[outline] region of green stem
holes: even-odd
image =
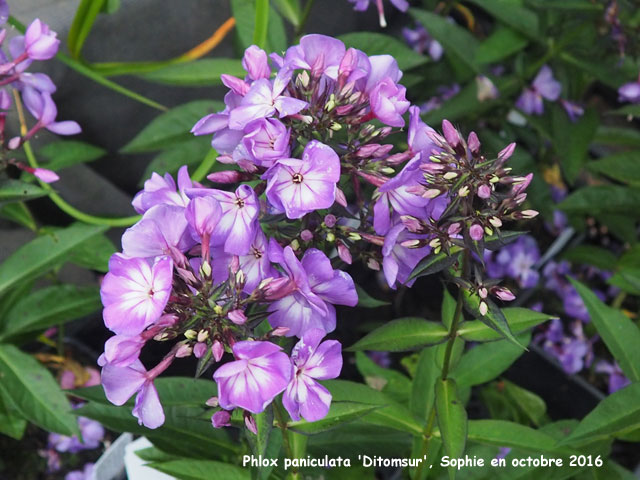
[[[38,180],[41,187],[48,191],[49,198],[63,211],[73,218],[89,224],[98,225],[107,225],[113,227],[127,227],[132,225],[141,218],[139,215],[127,217],[118,217],[118,218],[94,216],[81,211],[69,204],[59,195],[55,191],[49,184]],[[27,159],[31,167],[35,168],[39,168],[39,166],[28,141],[23,144]]]
[[[301,36],[303,32],[309,17],[315,0],[307,0],[302,15],[300,22],[295,31],[295,36],[297,40]]]
[[[621,291],[614,299],[611,306],[616,309],[620,309],[626,299],[627,295],[627,293],[623,291]]]
[[[458,288],[458,293],[455,313],[448,334],[449,338],[445,350],[441,376],[442,381],[446,380],[448,376],[451,363],[451,358],[454,344],[457,337],[457,332],[462,318],[463,298],[463,293],[462,288]],[[420,458],[427,454],[430,441],[435,423],[436,412],[434,403],[431,408],[423,436],[423,441]],[[467,249],[464,253],[462,267],[463,276],[468,277],[469,273],[470,261],[469,251]],[[425,462],[421,462],[416,471],[414,479],[420,480]]]
[[[201,163],[195,171],[192,176],[192,180],[198,182],[202,181],[209,172],[215,163],[217,156],[217,152],[212,148],[207,154]]]
[[[283,441],[287,458],[292,459],[294,458],[293,451],[290,442],[287,426],[287,422],[284,418],[284,416],[280,406],[277,401],[273,403],[274,409],[274,413],[279,427],[282,433]],[[295,479],[299,478],[298,471],[294,468],[291,473],[291,478]]]
[[[255,45],[259,46],[260,48],[265,49],[267,40],[269,13],[269,0],[256,0],[256,11],[254,35],[253,40]]]

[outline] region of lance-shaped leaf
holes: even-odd
[[[451,266],[458,260],[460,249],[459,247],[453,247],[450,253],[441,252],[437,254],[431,254],[424,258],[418,263],[409,276],[409,280],[420,277],[437,273]]]
[[[159,471],[183,480],[208,480],[214,477],[227,480],[251,480],[250,470],[246,469],[227,463],[207,460],[187,459],[180,459],[157,463],[151,463],[148,466]]]
[[[371,350],[386,351],[405,351],[440,343],[446,340],[448,332],[441,323],[430,322],[421,318],[411,317],[407,317],[391,321],[374,330],[346,350],[351,351]]]
[[[495,305],[491,300],[487,299],[482,300],[478,295],[471,292],[468,290],[462,289],[465,308],[476,318],[497,332],[503,337],[517,345],[521,348],[526,349],[514,336],[505,317],[500,308]],[[480,310],[481,301],[487,304],[487,312],[483,315]]]
[[[554,317],[537,311],[518,307],[513,308],[506,308],[501,310],[512,332],[516,335],[536,326]],[[503,338],[502,334],[478,320],[464,322],[460,327],[457,334],[468,341],[482,342],[496,340]]]
[[[422,350],[419,355],[415,373],[412,383],[411,395],[409,401],[409,408],[416,417],[426,420],[433,406],[435,396],[434,389],[434,385],[439,373],[439,370],[436,364],[436,349],[427,347]]]
[[[559,449],[556,445],[556,440],[551,436],[543,432],[517,423],[500,420],[470,420],[468,427],[468,436],[469,440],[480,443],[504,447],[517,448],[537,452],[560,452],[564,449]]]
[[[372,412],[380,407],[376,405],[362,403],[342,401],[333,401],[327,416],[320,420],[313,422],[308,422],[304,420],[289,422],[287,428],[299,433],[310,435],[326,431],[337,427],[343,424],[351,422]]]
[[[559,443],[563,444],[580,445],[632,431],[640,427],[640,387],[640,383],[633,383],[617,391],[604,399],[585,417],[571,434]]]
[[[379,300],[373,297],[366,292],[363,288],[356,284],[355,286],[358,297],[358,302],[357,306],[367,308],[375,308],[383,306],[390,305],[390,302]]]
[[[13,202],[29,200],[47,195],[46,191],[38,186],[33,184],[11,179],[0,183],[0,204],[7,202]]]
[[[590,289],[576,280],[570,278],[571,282],[583,300],[593,323],[604,342],[618,362],[620,367],[627,377],[633,381],[640,381],[640,329],[627,317],[621,312],[604,304]]]
[[[446,454],[452,458],[458,458],[462,456],[464,452],[467,436],[467,415],[464,406],[458,397],[456,382],[452,379],[448,379],[444,380],[438,379],[435,385],[435,402],[437,418],[441,436]]]
[[[256,425],[258,434],[254,434],[247,429],[244,428],[245,436],[255,457],[266,457],[266,452],[272,437],[274,416],[273,405],[269,405],[264,411],[259,414],[253,414]],[[273,467],[262,467],[255,471],[257,478],[267,478]]]
[[[71,412],[71,406],[55,380],[48,370],[39,363],[31,356],[21,351],[16,346],[8,345],[0,345],[0,388],[4,400],[14,408],[25,418],[44,429],[49,431],[70,435],[79,433],[76,419]]]

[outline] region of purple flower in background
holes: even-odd
[[[160,255],[176,255],[173,251],[184,252],[196,244],[189,230],[184,207],[166,204],[158,204],[147,210],[140,221],[125,231],[122,237],[122,244],[123,254],[130,257],[150,258]]]
[[[12,49],[17,49],[21,47],[27,57],[33,60],[46,60],[50,59],[56,55],[60,42],[57,38],[57,34],[50,30],[49,26],[36,18],[27,28],[24,36],[15,37],[12,41]]]
[[[384,13],[384,9],[382,0],[373,0],[374,1],[378,11],[380,26],[384,28],[387,26],[386,19]],[[354,10],[359,11],[364,11],[368,8],[370,3],[372,0],[349,0],[349,2],[354,3]],[[390,0],[393,5],[398,9],[403,12],[407,11],[409,7],[409,3],[405,0]]]
[[[256,230],[259,211],[259,201],[253,189],[248,185],[240,185],[234,193],[215,189],[193,189],[186,193],[192,197],[197,196],[210,196],[217,200],[221,206],[222,214],[211,235],[211,245],[216,246],[222,245],[226,253],[237,255],[245,255],[249,252]]]
[[[421,53],[427,52],[434,61],[437,61],[441,58],[444,51],[442,45],[432,37],[429,34],[422,24],[417,24],[415,29],[411,29],[406,27],[402,29],[403,36],[408,45],[413,48],[416,52]]]
[[[595,338],[590,340],[586,338],[583,331],[581,321],[576,321],[571,324],[571,334],[565,335],[562,328],[562,322],[558,319],[553,319],[543,337],[543,348],[554,357],[558,359],[564,371],[569,374],[575,374],[582,370],[585,366],[589,366],[593,359],[592,345]]]
[[[57,112],[57,108],[49,92],[40,92],[35,89],[25,85],[22,91],[22,97],[25,106],[32,116],[37,119],[37,124],[29,130],[33,133],[40,128],[45,128],[56,134],[63,135],[74,135],[80,133],[81,129],[77,122],[73,121],[66,121],[56,122]],[[28,133],[27,138],[33,135]]]
[[[150,265],[147,260],[139,258],[127,258],[123,255],[116,253],[111,258],[109,262],[109,271],[105,276],[101,286],[101,296],[104,307],[103,314],[105,325],[115,333],[132,336],[140,333],[147,327],[159,319],[168,301],[172,287],[173,261],[167,257],[161,257],[157,259]]]
[[[560,99],[560,103],[565,110],[571,122],[575,122],[584,114],[584,110],[579,104],[564,99]]]
[[[338,72],[338,68],[345,54],[345,47],[343,42],[337,39],[328,36],[316,34],[310,34],[301,38],[299,44],[288,49],[285,55],[284,62],[284,71],[291,71],[297,69],[302,69],[309,70],[312,76],[317,77],[323,74],[334,80],[337,79]]]
[[[402,246],[403,241],[422,238],[418,235],[408,232],[402,223],[398,223],[389,230],[385,237],[384,244],[382,250],[384,275],[390,288],[396,289],[397,284],[404,284],[410,287],[415,281],[415,279],[407,282],[409,276],[419,261],[427,255],[431,250],[428,246],[419,248],[409,248]]]
[[[531,87],[526,87],[516,102],[516,107],[530,115],[540,115],[544,112],[543,98],[552,101],[556,101],[559,97],[562,87],[560,83],[553,77],[553,73],[550,67],[544,65],[540,70],[533,81]]]
[[[334,340],[328,340],[320,343],[325,334],[323,330],[313,329],[304,333],[299,341],[294,347],[291,354],[291,358],[294,368],[293,376],[283,396],[283,404],[293,420],[298,421],[301,416],[306,420],[311,422],[319,420],[325,417],[329,411],[331,400],[331,393],[317,381],[335,378],[339,376],[342,366],[341,344]]]
[[[168,365],[159,364],[159,366],[148,372],[139,360],[124,368],[106,364],[102,370],[102,382],[106,397],[112,403],[118,406],[124,405],[133,395],[137,393],[133,414],[138,420],[139,424],[151,429],[157,428],[164,423],[165,415],[153,381]]]
[[[253,122],[249,123],[245,129],[245,134],[242,140],[243,145],[253,161],[260,166],[267,167],[271,167],[275,161],[284,158],[288,158],[290,153],[290,131],[277,119],[270,118],[268,119],[260,119]]]
[[[287,217],[292,219],[299,218],[312,211],[330,207],[335,202],[336,185],[340,178],[340,161],[338,156],[332,148],[315,140],[308,143],[305,148],[301,159],[281,159],[262,176],[268,180],[266,195],[270,203],[277,208],[286,213]]]
[[[191,188],[197,187],[199,184],[194,183],[189,176],[187,166],[182,166],[179,170],[177,176],[177,190],[176,184],[171,175],[167,173],[163,177],[154,172],[150,179],[146,180],[144,184],[144,189],[137,193],[132,202],[133,207],[138,213],[143,214],[152,207],[159,204],[163,204],[186,207],[190,200],[186,195],[185,190]]]
[[[533,237],[529,236],[522,236],[515,242],[508,246],[510,256],[510,260],[506,266],[506,274],[518,281],[522,288],[530,288],[537,285],[539,278],[539,273],[534,267],[540,258],[540,254],[537,243]]]
[[[64,480],[91,480],[93,475],[94,469],[94,463],[86,463],[83,470],[75,470],[67,473]]]
[[[288,246],[283,250],[273,241],[269,250],[269,256],[272,261],[280,263],[289,279],[286,285],[285,293],[269,305],[270,316],[269,321],[272,327],[288,327],[287,336],[300,336],[311,328],[319,328],[328,333],[335,329],[336,317],[335,309],[332,304],[355,306],[358,300],[353,281],[348,274],[340,270],[334,270],[329,259],[319,250],[312,248],[306,251],[301,262],[297,259],[292,249]]]
[[[444,102],[454,97],[459,93],[461,89],[459,84],[455,83],[450,85],[444,85],[440,86],[436,89],[437,95],[433,97],[426,102],[420,106],[420,111],[423,115],[433,110],[440,108]]]
[[[624,374],[617,363],[618,362],[612,363],[605,361],[599,361],[595,367],[595,371],[601,373],[608,375],[608,393],[611,394],[623,388],[631,383],[629,379]]]
[[[381,367],[385,368],[389,368],[391,365],[391,360],[389,352],[381,351],[370,351],[366,352],[367,356],[375,363]]]
[[[623,102],[640,103],[640,76],[637,81],[627,83],[621,86],[618,90],[618,101]]]
[[[78,425],[82,437],[82,441],[75,435],[71,436],[67,436],[55,433],[51,433],[48,438],[49,448],[53,448],[59,452],[77,453],[83,450],[88,450],[97,448],[101,443],[104,437],[105,431],[103,426],[97,421],[84,417],[78,416]]]
[[[292,367],[289,357],[281,351],[280,347],[270,342],[258,341],[241,341],[234,344],[232,349],[236,360],[225,364],[216,370],[213,377],[218,386],[219,403],[222,408],[228,410],[236,408],[241,408],[256,414],[262,412],[265,408],[277,395],[285,390],[292,376]]]

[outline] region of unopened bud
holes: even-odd
[[[207,348],[207,347],[206,343],[200,342],[199,342],[194,345],[193,349],[193,353],[196,358],[201,358],[205,355]]]
[[[192,348],[189,344],[184,344],[180,346],[176,352],[175,356],[178,358],[182,358],[189,357],[192,353]]]
[[[516,298],[515,296],[508,288],[504,287],[499,287],[494,289],[493,294],[498,298],[503,301],[512,301]]]
[[[494,216],[490,218],[489,221],[494,227],[498,228],[502,226],[502,222],[498,217]]]
[[[277,337],[284,336],[289,332],[290,328],[281,326],[282,327],[278,327],[271,331],[270,336],[273,337]]]
[[[488,295],[488,291],[486,287],[480,287],[478,291],[479,296],[483,299],[486,299]]]
[[[438,197],[442,192],[438,189],[427,189],[422,195],[423,199],[424,198],[432,199]]]
[[[362,239],[361,235],[355,232],[352,232],[348,234],[348,238],[353,241],[358,241],[362,240]]]
[[[434,238],[429,242],[429,246],[433,247],[431,248],[436,248],[440,246],[441,244],[441,242],[439,238]]]
[[[535,217],[539,214],[539,212],[535,210],[525,210],[521,212],[521,214],[522,218],[529,219],[531,219]]]
[[[197,339],[198,342],[205,342],[209,336],[209,331],[203,329],[198,332]]]
[[[219,305],[215,305],[213,308],[214,313],[219,316],[223,314],[223,308]]]
[[[335,237],[334,233],[330,232],[329,231],[326,235],[326,240],[331,243],[334,242],[336,237]]]
[[[418,248],[421,244],[420,240],[416,239],[409,239],[411,240],[406,240],[400,243],[401,246],[405,248]]]
[[[332,122],[329,128],[333,131],[339,131],[343,128],[342,127],[339,123],[335,122]]]
[[[446,180],[450,180],[455,179],[458,175],[458,173],[454,171],[449,171],[443,175],[443,178]]]
[[[460,197],[464,197],[468,196],[470,192],[469,187],[465,185],[458,190],[458,194]]]
[[[459,223],[453,223],[448,227],[447,234],[451,237],[456,235],[460,233],[461,229],[461,224]]]
[[[306,229],[301,232],[300,237],[304,242],[309,242],[313,239],[313,235],[311,231],[307,229]]]
[[[481,300],[479,307],[479,311],[482,316],[485,316],[488,312],[488,306],[486,302],[482,301]]]
[[[485,226],[484,231],[486,234],[490,236],[493,235],[493,231],[489,226]]]
[[[243,311],[239,309],[236,309],[229,312],[228,315],[229,320],[233,322],[234,324],[238,325],[242,325],[247,322],[247,318]]]
[[[196,339],[198,334],[199,333],[194,330],[190,329],[186,331],[185,330],[184,335],[187,339],[192,340]]]
[[[367,265],[371,270],[378,271],[380,270],[380,265],[378,261],[372,258],[371,258],[367,260]]]
[[[293,239],[290,243],[289,245],[294,251],[299,249],[300,247],[300,245],[297,239]]]
[[[208,261],[204,260],[206,261],[203,261],[200,267],[200,273],[203,278],[208,278],[211,276],[212,270],[210,265]]]
[[[348,247],[341,241],[340,240],[337,244],[337,246],[338,256],[346,263],[350,265],[352,264],[352,256],[350,251]]]
[[[230,412],[224,410],[220,410],[213,415],[211,419],[214,428],[220,428],[230,426],[230,420],[231,416]]]
[[[489,185],[483,184],[478,189],[478,197],[483,198],[481,199],[486,199],[490,198],[491,194],[491,189]]]
[[[210,398],[204,403],[208,406],[214,408],[218,406],[219,404],[219,400],[217,396],[214,396]]]
[[[211,348],[212,355],[215,361],[218,362],[220,361],[224,354],[224,348],[222,344],[219,340],[215,340],[212,345]]]
[[[250,431],[254,434],[257,435],[258,432],[257,427],[255,420],[251,414],[245,411],[244,414],[245,425],[249,431]]]
[[[337,221],[336,217],[334,215],[330,214],[329,214],[324,217],[324,224],[329,228],[333,228],[335,225]]]

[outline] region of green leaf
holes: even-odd
[[[37,238],[23,246],[16,251],[0,265],[0,295],[16,283],[39,277],[43,275],[54,266],[65,261],[67,255],[84,242],[97,235],[107,230],[107,226],[91,226],[77,223],[71,226]]]
[[[52,142],[41,148],[38,152],[48,159],[46,167],[53,170],[60,170],[76,164],[90,162],[104,156],[106,152],[105,150],[85,142],[72,140],[62,140]]]
[[[451,266],[457,261],[458,257],[459,249],[455,247],[451,249],[450,256],[445,252],[441,252],[437,254],[431,254],[421,260],[414,268],[409,277],[409,280],[433,274],[441,271]]]
[[[62,285],[44,288],[22,298],[7,314],[4,321],[0,321],[0,341],[22,334],[41,330],[82,317],[98,310],[101,306],[99,291],[98,287],[78,287],[71,285]]]
[[[172,146],[164,150],[160,153],[147,165],[139,183],[142,185],[154,172],[163,175],[167,173],[175,176],[181,166],[187,165],[192,174],[205,157],[211,150],[211,136],[194,136]],[[222,164],[226,169],[230,166]]]
[[[9,399],[4,400],[4,394],[0,388],[0,433],[13,438],[17,440],[21,440],[27,427],[27,422],[17,411],[12,405]]]
[[[133,153],[153,151],[177,144],[193,137],[190,131],[197,121],[206,115],[222,109],[222,104],[216,101],[206,100],[197,100],[176,107],[160,115],[153,120],[126,145],[120,150],[125,153]]]
[[[70,28],[67,39],[67,44],[71,55],[75,58],[79,57],[83,45],[91,30],[97,16],[103,8],[105,0],[82,0],[77,10]]]
[[[580,445],[634,430],[640,426],[640,403],[638,399],[640,395],[640,383],[633,383],[605,398],[583,419],[575,430],[559,444],[561,445]]]
[[[467,415],[464,406],[457,396],[457,389],[456,382],[452,379],[448,379],[444,380],[438,379],[435,384],[435,399],[436,413],[441,436],[446,454],[452,458],[459,458],[463,455],[467,438]]]
[[[556,440],[551,436],[538,430],[515,423],[501,420],[471,420],[468,424],[468,439],[475,442],[503,447],[517,448],[529,451],[538,452],[554,452],[559,453],[561,450],[556,447]]]
[[[97,235],[84,242],[71,252],[68,257],[69,261],[84,268],[94,270],[105,273],[108,271],[108,262],[110,258],[116,251],[115,245],[104,235]]]
[[[11,179],[0,182],[0,204],[7,202],[15,202],[24,201],[48,195],[46,191],[38,186],[33,184],[16,180]]]
[[[523,49],[529,44],[528,40],[509,27],[498,26],[489,37],[480,44],[476,51],[476,55],[475,62],[480,65],[485,65],[498,62],[505,59]]]
[[[619,364],[621,369],[631,381],[640,381],[640,330],[631,320],[618,310],[605,305],[589,288],[572,278],[568,278],[581,297],[589,313],[593,324],[604,342]]]
[[[287,427],[293,431],[303,434],[310,435],[333,429],[341,425],[355,420],[369,414],[380,407],[376,405],[355,402],[343,401],[332,401],[330,409],[326,417],[314,422],[308,422],[304,420],[289,422]]]
[[[599,125],[593,142],[599,145],[612,146],[640,147],[640,131],[634,128],[619,127]]]
[[[543,399],[537,395],[513,383],[506,380],[502,380],[501,383],[504,395],[512,401],[526,416],[535,426],[540,426],[546,414],[546,405]]]
[[[594,161],[588,163],[587,167],[590,171],[602,174],[615,180],[635,186],[640,186],[640,151],[635,150],[616,154]]]
[[[631,105],[627,105],[612,111],[607,112],[608,114],[621,115],[631,117],[640,117],[640,105],[633,104]]]
[[[637,207],[640,203],[640,189],[634,189],[626,187],[610,185],[597,185],[582,188],[572,193],[559,204],[559,208],[569,213],[593,215],[617,213],[630,215],[636,218],[640,215],[640,211]]]
[[[421,350],[415,374],[413,379],[409,407],[412,413],[417,417],[426,420],[433,406],[435,395],[434,386],[439,374],[439,370],[436,365],[435,357],[436,349],[428,347]]]
[[[0,216],[1,216],[17,223],[35,232],[37,229],[37,225],[31,212],[24,202],[14,202],[12,203],[8,203],[0,207]]]
[[[477,73],[477,68],[474,62],[478,41],[468,31],[461,27],[436,14],[423,10],[412,8],[410,11],[411,16],[423,25],[435,39],[439,41],[444,47],[445,55],[453,55],[457,61],[462,62],[470,70]]]
[[[244,429],[246,438],[251,448],[251,450],[256,458],[260,456],[265,457],[268,445],[273,432],[274,418],[273,405],[269,405],[264,411],[259,414],[254,414],[253,417],[256,423],[258,434],[254,434],[247,429]],[[271,470],[269,467],[265,468],[260,468],[260,472],[265,474],[265,479]]]
[[[469,290],[462,289],[463,299],[465,308],[476,318],[508,340],[524,349],[526,348],[519,344],[518,340],[514,337],[503,311],[498,307],[489,299],[481,300],[477,294],[472,294]],[[486,314],[482,315],[479,308],[482,301],[487,304],[488,310]]]
[[[394,401],[386,395],[363,384],[342,380],[329,380],[322,383],[332,394],[333,401],[338,402],[355,402],[380,407],[374,410],[365,417],[362,418],[362,421],[376,425],[382,426],[409,433],[413,435],[422,435],[425,421],[417,418],[404,406]]]
[[[178,63],[148,72],[139,74],[140,77],[152,82],[176,86],[213,86],[222,84],[220,77],[223,73],[243,78],[246,74],[245,70],[242,68],[241,61],[236,59],[220,58],[208,58],[182,63]]]
[[[299,25],[301,17],[301,10],[299,0],[274,0],[275,7],[280,13],[284,17],[295,27]]]
[[[347,48],[352,47],[363,51],[368,55],[378,55],[385,54],[393,56],[396,60],[401,70],[408,70],[424,64],[428,62],[428,58],[410,48],[403,42],[389,35],[371,32],[352,32],[340,36],[339,39],[344,42]]]
[[[101,13],[112,14],[114,13],[120,8],[121,0],[106,0],[101,11]]]
[[[358,297],[358,302],[357,306],[364,308],[375,308],[389,305],[392,303],[376,299],[369,295],[363,288],[356,284],[356,290]]]
[[[554,317],[540,312],[523,308],[504,308],[502,311],[513,333],[518,334],[538,325]],[[467,341],[473,341],[480,342],[501,339],[502,335],[482,322],[478,321],[470,321],[462,323],[457,334]]]
[[[381,367],[362,352],[356,352],[356,367],[365,380],[366,384],[375,389],[383,392],[396,401],[403,403],[407,403],[411,389],[411,381],[406,376],[399,372],[391,369]]]
[[[578,121],[572,122],[561,107],[556,105],[552,112],[552,120],[554,136],[554,146],[560,158],[560,164],[567,179],[572,184],[576,179],[588,157],[588,152],[590,144],[594,137],[599,123],[599,117],[594,109],[586,109],[584,115],[582,115]]]
[[[164,473],[173,476],[182,480],[211,480],[213,473],[215,477],[227,480],[251,480],[249,470],[226,463],[207,460],[184,459],[158,463],[152,463],[147,466]]]
[[[441,320],[443,324],[448,329],[450,329],[456,312],[457,302],[449,292],[445,286],[443,289],[443,297],[441,311]]]
[[[411,317],[406,317],[389,322],[371,332],[346,350],[351,351],[371,350],[390,351],[406,351],[429,345],[440,343],[446,340],[448,333],[446,329],[440,324],[427,321],[421,318]]]
[[[236,20],[236,33],[241,45],[242,50],[257,42],[254,36],[258,30],[261,35],[265,35],[265,40],[261,46],[268,51],[282,52],[283,48],[283,42],[287,44],[284,30],[284,26],[280,16],[273,8],[263,9],[263,5],[258,4],[255,0],[231,0],[231,7],[233,15]],[[257,6],[261,8],[260,16],[261,20],[260,25],[256,29]],[[265,18],[268,23],[264,24]]]
[[[261,48],[266,48],[269,22],[269,0],[256,0],[255,3],[256,7],[255,20],[255,26],[253,36],[253,44],[254,44]]]
[[[276,9],[270,7],[269,11],[268,24],[267,41],[268,49],[277,53],[284,53],[289,45],[289,40],[288,40],[284,22],[281,16]]]
[[[481,344],[472,348],[463,355],[458,364],[451,374],[451,377],[455,378],[458,385],[463,386],[470,386],[477,385],[491,381],[504,372],[516,360],[525,352],[522,348],[506,340],[502,340],[494,342]],[[524,345],[528,345],[531,339],[531,333],[528,332],[517,337],[518,342]]]
[[[512,0],[468,0],[472,3],[480,7],[505,24],[517,31],[532,39],[537,39],[539,34],[538,27],[538,16],[532,11],[522,7],[520,3]]]
[[[55,380],[46,368],[41,365],[31,356],[21,351],[13,345],[0,345],[0,389],[5,400],[9,399],[10,404],[25,418],[47,431],[61,433],[67,435],[79,434],[76,417],[71,413],[71,408],[68,401]]]
[[[640,268],[623,268],[615,273],[612,277],[608,279],[607,283],[616,286],[624,291],[633,295],[640,295]]]
[[[615,268],[617,259],[613,253],[603,248],[592,245],[579,245],[568,250],[562,254],[562,258],[572,263],[591,265],[603,270],[612,270]]]

